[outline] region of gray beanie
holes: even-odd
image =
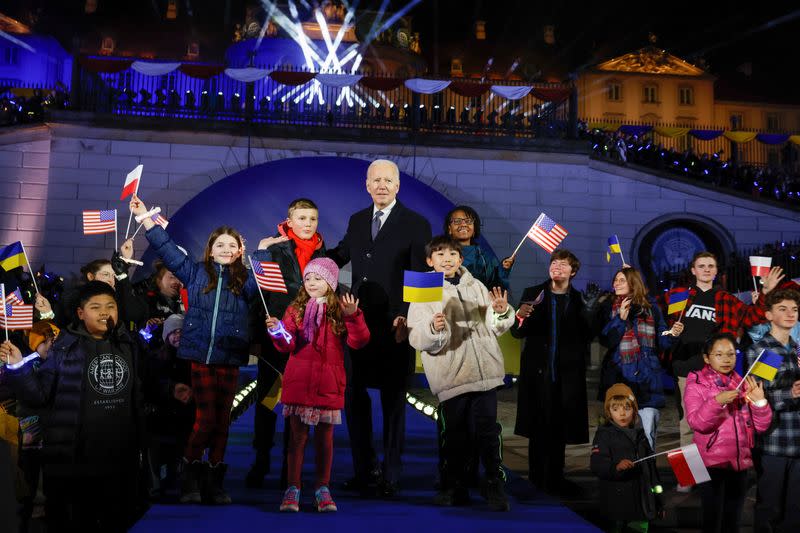
[[[177,314],[173,314],[166,319],[163,324],[163,328],[162,339],[166,342],[169,335],[173,332],[178,329],[182,329],[184,321],[183,315]]]

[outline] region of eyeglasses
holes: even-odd
[[[454,218],[450,220],[450,224],[453,225],[459,226],[460,225],[473,225],[474,223],[474,219],[470,218]]]

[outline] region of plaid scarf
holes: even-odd
[[[634,362],[639,359],[642,347],[653,349],[655,346],[655,326],[652,311],[642,309],[639,314],[636,321],[636,331],[634,331],[632,320],[625,321],[625,331],[620,342],[619,347],[620,360],[624,364],[628,364]],[[624,298],[618,296],[614,301],[612,308],[611,319],[619,315],[620,305]],[[633,318],[629,314],[629,319]]]

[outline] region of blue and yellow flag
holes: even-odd
[[[276,406],[280,402],[282,390],[282,376],[278,375],[267,394],[261,401],[262,404],[270,410],[275,410]]]
[[[669,295],[668,306],[668,315],[679,312],[685,309],[688,302],[689,294],[689,290],[679,292],[675,292]]]
[[[765,349],[760,355],[750,372],[752,374],[762,378],[768,381],[772,381],[777,373],[783,362],[783,357],[776,353]]]
[[[418,303],[441,301],[443,297],[444,272],[426,272],[404,271],[403,302]]]
[[[621,248],[620,244],[619,239],[616,234],[608,238],[608,249],[606,253],[606,258],[607,262],[610,262],[612,254],[621,254]]]
[[[16,242],[11,244],[0,249],[0,264],[7,272],[18,267],[27,265],[27,263],[21,241]]]

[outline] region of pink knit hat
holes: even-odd
[[[315,273],[324,279],[334,292],[336,291],[338,284],[339,269],[335,262],[331,259],[326,257],[320,257],[312,260],[307,264],[303,273],[304,278],[309,273]]]

